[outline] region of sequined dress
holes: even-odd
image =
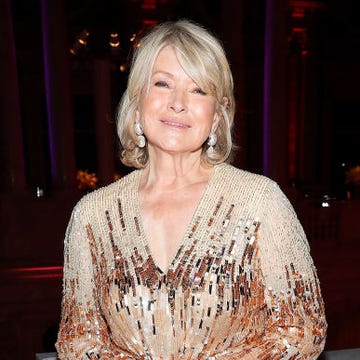
[[[61,323],[56,346],[61,359],[316,359],[323,349],[327,325],[318,280],[304,232],[288,200],[274,182],[265,177],[237,169],[227,164],[215,165],[211,177],[179,247],[167,269],[160,269],[152,257],[142,226],[137,193],[142,170],[136,170],[113,184],[88,194],[75,206],[66,232],[64,256],[64,284]]]

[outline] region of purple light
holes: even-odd
[[[47,7],[50,3],[46,0],[41,0],[41,10],[42,24],[43,46],[44,72],[45,89],[46,105],[47,116],[48,132],[48,136],[50,156],[51,178],[56,180],[57,176],[56,157],[55,149],[56,147],[54,142],[55,140],[55,126],[54,121],[52,115],[51,92],[51,74],[49,54],[50,52],[48,47],[51,40],[49,37],[48,28],[47,24],[48,20]]]

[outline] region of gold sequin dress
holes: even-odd
[[[56,346],[61,359],[316,359],[323,349],[327,327],[319,284],[304,232],[289,202],[276,184],[267,178],[237,169],[227,164],[215,165],[211,177],[179,247],[167,269],[160,269],[154,261],[143,230],[139,208],[137,191],[142,170],[136,170],[113,184],[88,194],[75,206],[66,234],[64,260],[64,288],[61,323]]]

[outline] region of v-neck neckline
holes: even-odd
[[[174,264],[180,250],[186,246],[189,235],[196,221],[202,214],[203,204],[205,203],[212,184],[214,183],[218,169],[221,165],[214,165],[210,175],[208,181],[203,190],[197,205],[186,227],[184,232],[173,253],[169,259],[170,259],[165,268],[160,267],[156,258],[155,258],[146,234],[144,229],[141,210],[139,198],[139,187],[141,179],[141,175],[143,170],[140,170],[138,174],[137,180],[138,181],[134,182],[135,190],[134,202],[135,212],[137,215],[138,224],[140,235],[141,241],[145,251],[151,256],[155,266],[162,274],[167,274]]]

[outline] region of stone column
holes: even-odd
[[[233,74],[236,100],[236,113],[233,134],[234,141],[239,148],[234,157],[234,164],[241,168],[245,166],[245,153],[247,148],[246,143],[247,139],[246,134],[246,118],[244,114],[244,69],[245,71],[244,56],[243,22],[244,10],[244,0],[238,1],[228,1],[222,2],[222,24],[223,40],[225,49],[231,65],[231,69]]]
[[[22,130],[19,93],[18,78],[16,60],[16,52],[14,40],[12,17],[10,6],[10,0],[2,0],[0,3],[0,77],[0,116],[1,120],[0,141],[0,192],[15,191],[21,191],[25,190],[25,171]]]
[[[106,185],[113,181],[115,169],[114,158],[115,160],[115,143],[116,133],[115,118],[112,113],[111,98],[111,65],[109,60],[104,60],[96,59],[94,62],[94,80],[93,78],[94,86],[95,125],[97,157],[97,169],[100,185]]]
[[[264,78],[263,113],[263,173],[283,185],[287,183],[287,160],[288,141],[287,136],[287,100],[286,77],[287,43],[287,0],[266,0],[265,44],[264,45]]]
[[[322,171],[329,157],[322,157],[319,150],[324,144],[319,143],[320,126],[319,121],[319,80],[319,74],[317,48],[317,34],[319,26],[316,15],[320,11],[325,8],[325,4],[318,1],[303,2],[289,0],[289,32],[288,36],[289,42],[288,67],[289,109],[288,113],[289,131],[289,177],[294,180],[294,184],[314,184],[322,182],[319,176],[327,171]],[[326,141],[326,135],[322,141]],[[325,182],[329,177],[325,176]]]
[[[43,43],[45,83],[45,89],[47,113],[49,145],[51,169],[51,177],[53,188],[61,190],[74,186],[75,181],[75,155],[72,104],[69,67],[68,52],[66,40],[66,32],[63,0],[41,0]]]

